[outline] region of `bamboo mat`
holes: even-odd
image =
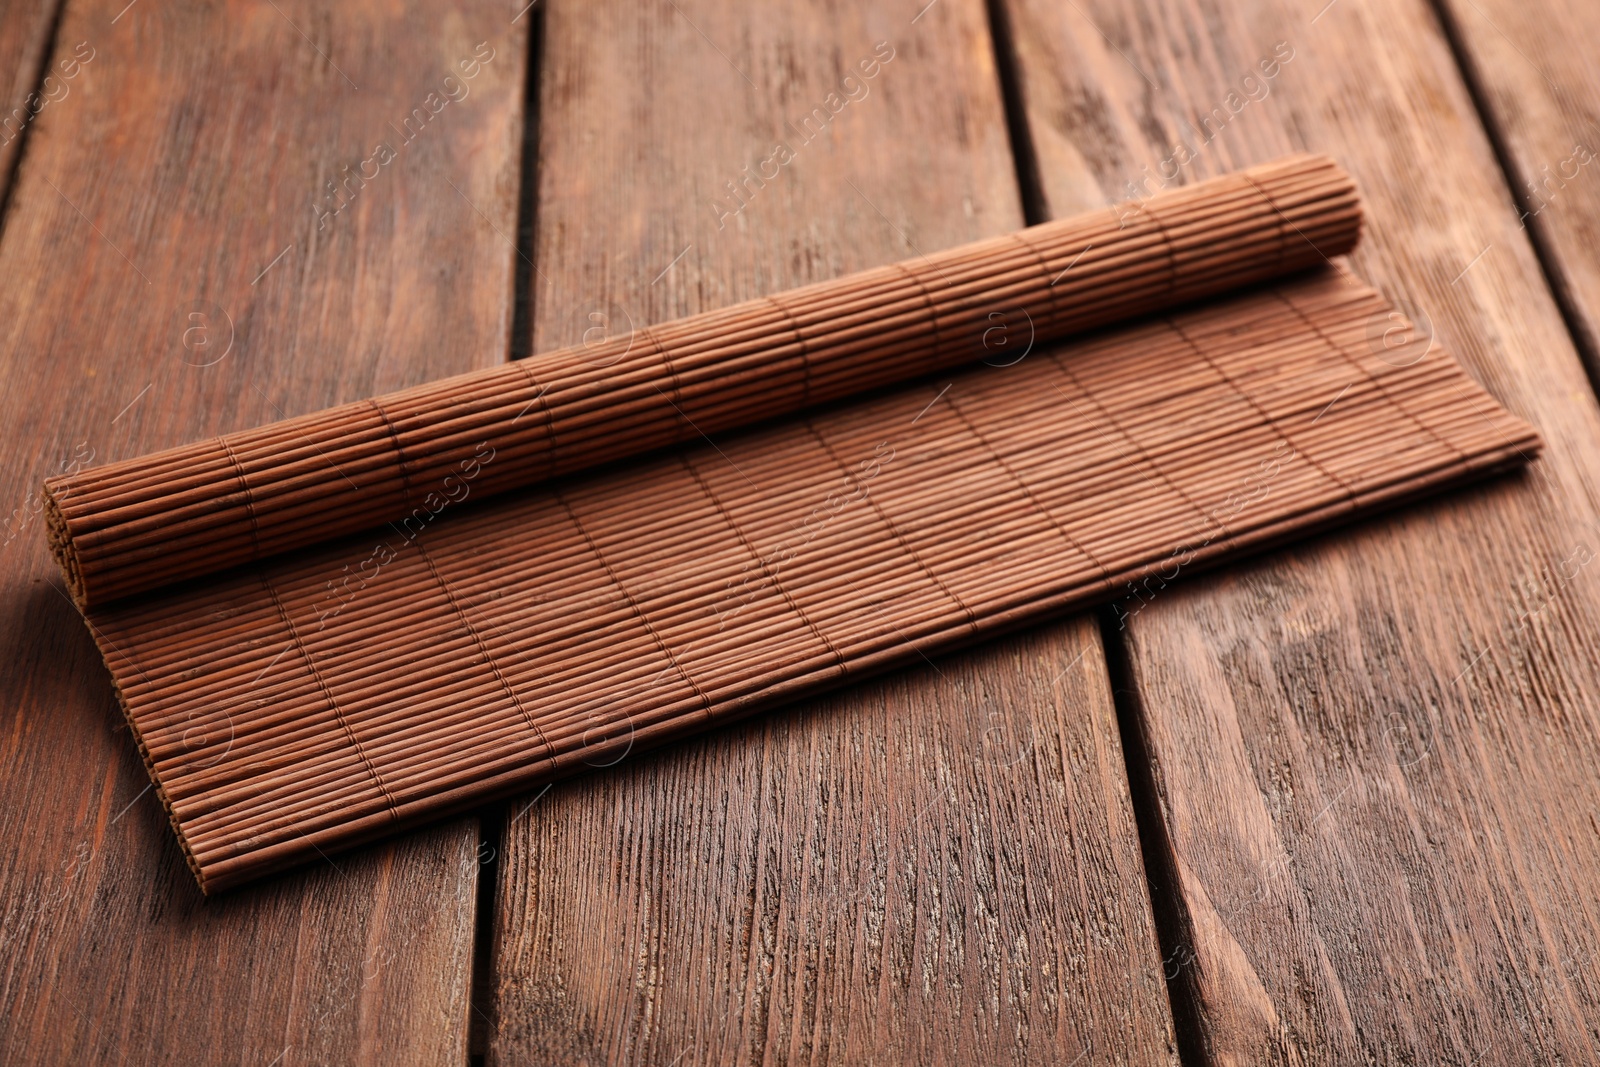
[[[597,348],[574,349],[49,482],[52,544],[106,659],[132,727],[201,887],[210,892],[701,728],[1053,612],[1124,596],[1141,602],[1197,568],[1531,458],[1540,441],[1368,287],[1323,260],[1355,243],[1361,216],[1351,181],[1327,159],[1299,157],[1149,200],[640,332]],[[1043,342],[1125,319],[1129,324],[1060,347]]]

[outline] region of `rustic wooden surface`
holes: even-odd
[[[29,128],[39,115],[70,98],[74,80],[83,66],[70,48],[61,69],[46,64],[49,43],[61,0],[48,0],[38,3],[13,3],[0,8],[0,206],[5,204],[11,178]],[[92,49],[78,54],[93,56]]]
[[[1127,606],[1127,673],[1148,753],[1180,942],[1167,957],[1181,1033],[1215,1062],[1594,1063],[1600,1014],[1600,903],[1595,890],[1600,800],[1596,641],[1600,594],[1591,564],[1600,530],[1594,474],[1600,434],[1595,401],[1438,22],[1424,4],[1347,0],[1325,7],[1286,0],[1056,4],[1019,0],[1012,5],[1027,109],[1050,210],[1062,212],[1115,197],[1168,157],[1214,107],[1228,111],[1176,180],[1189,180],[1308,146],[1334,154],[1354,172],[1367,197],[1371,223],[1355,267],[1432,327],[1499,399],[1541,428],[1549,449],[1534,471],[1213,577],[1150,592]],[[1294,54],[1268,83],[1255,68],[1282,40]],[[1574,30],[1551,18],[1539,54],[1562,49]]]
[[[135,4],[44,0],[0,9],[0,105],[60,82],[23,137],[0,147],[0,375],[8,419],[0,435],[0,655],[9,693],[0,771],[0,1060],[24,1062],[461,1063],[472,1016],[491,1062],[1138,1061],[1536,1063],[1600,1061],[1597,726],[1600,413],[1578,355],[1596,356],[1598,159],[1592,14],[1580,0],[1333,0],[997,0],[766,10],[721,3],[492,5]],[[1032,632],[569,782],[488,816],[497,848],[480,851],[476,820],[460,820],[222,897],[201,900],[150,792],[94,651],[45,554],[34,494],[45,475],[246,425],[991,234],[1171,181],[1188,182],[1299,148],[1332,152],[1363,182],[1372,222],[1354,266],[1428,325],[1506,405],[1541,428],[1549,448],[1533,471],[1213,576],[1144,591],[1107,616],[1108,647],[1089,619]],[[896,56],[741,204],[728,191],[886,39]],[[409,142],[397,127],[482,40],[496,57]],[[526,33],[548,16],[539,156],[522,151]],[[519,170],[537,165],[535,269],[516,254]],[[320,196],[383,139],[400,147],[355,196]],[[1004,83],[1021,99],[1023,139],[1007,141]],[[1118,712],[1136,742],[1129,781]],[[518,299],[534,330],[511,336]],[[1195,158],[1161,170],[1181,142]]]
[[[121,721],[103,668],[46,552],[35,495],[43,478],[73,463],[104,462],[507,358],[514,249],[498,232],[515,230],[526,30],[495,4],[464,13],[454,5],[177,4],[69,3],[55,43],[57,61],[87,40],[96,53],[29,131],[0,248],[0,312],[6,421],[0,436],[0,499],[5,501],[0,632],[6,699],[0,778],[0,1004],[0,1061],[20,1063],[435,1063],[464,1060],[479,843],[475,820],[460,820],[212,901],[200,898]],[[393,129],[482,40],[497,50],[461,101],[450,103],[320,230],[313,210],[327,180],[399,137]]]
[[[1600,372],[1600,114],[1593,102],[1600,98],[1600,72],[1592,60],[1592,46],[1600,37],[1600,8],[1583,0],[1550,0],[1536,5],[1500,0],[1448,0],[1439,9],[1470,84],[1476,91],[1485,123],[1502,156],[1521,219],[1539,248],[1549,281],[1568,314],[1568,323],[1595,378]]]
[[[862,687],[552,788],[509,809],[496,903],[491,1064],[795,1062],[1175,1062],[1176,1055],[1110,696],[1093,622],[1076,621]],[[1012,229],[1023,221],[982,6],[967,2],[894,5],[867,14],[846,6],[805,5],[792,10],[680,0],[658,8],[609,3],[548,7],[542,53],[534,351],[583,341],[587,330],[643,325]],[[795,152],[741,207],[723,184],[767,159],[780,139]],[[854,70],[862,88],[806,145],[803,118]],[[857,69],[881,41],[894,51],[869,80]]]

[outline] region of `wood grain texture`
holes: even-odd
[[[1467,74],[1487,112],[1484,119],[1500,142],[1523,223],[1539,243],[1546,272],[1569,314],[1569,320],[1594,375],[1600,371],[1600,105],[1600,73],[1593,62],[1592,43],[1600,37],[1600,8],[1580,0],[1545,0],[1537,5],[1501,0],[1439,0],[1440,13],[1456,43]]]
[[[503,360],[508,352],[513,250],[496,232],[514,230],[526,32],[494,4],[464,12],[453,5],[143,4],[71,4],[58,36],[58,56],[87,39],[98,54],[74,81],[73,95],[35,120],[0,250],[0,372],[9,416],[0,439],[0,492],[8,502],[0,618],[6,693],[0,807],[5,827],[0,883],[0,1060],[36,1063],[435,1063],[464,1059],[478,850],[475,824],[467,819],[215,901],[201,900],[156,803],[81,620],[68,606],[46,553],[36,493],[44,476]],[[460,98],[434,112],[427,94],[456,94],[442,81],[485,40],[496,52]],[[325,183],[359,168],[387,140],[396,156],[329,206]],[[408,142],[399,130],[418,105],[428,110]]]
[[[50,37],[62,0],[24,0],[0,6],[0,206],[4,204],[28,127],[47,109],[63,102],[71,95],[72,83],[82,66],[77,55],[70,48],[59,69],[45,63]]]
[[[496,905],[491,1063],[925,1062],[958,1057],[981,1062],[1175,1061],[1175,1052],[1110,698],[1094,627],[1082,620],[794,709],[552,788],[510,808]],[[819,3],[792,10],[682,1],[659,8],[558,2],[545,9],[534,351],[591,338],[1005,231],[1022,222],[982,8],[974,3],[906,4],[871,12]]]
[[[1597,716],[1600,589],[1592,563],[1600,530],[1594,475],[1600,444],[1596,405],[1439,25],[1424,4],[1341,0],[1333,5],[1267,0],[1235,5],[1196,0],[1059,4],[1012,2],[1026,107],[1052,212],[1072,211],[1122,194],[1185,144],[1193,158],[1165,172],[1182,182],[1299,148],[1330,152],[1357,175],[1372,219],[1355,267],[1434,331],[1499,399],[1540,428],[1549,450],[1531,472],[1192,584],[1144,589],[1124,605],[1129,669],[1180,906],[1181,944],[1168,960],[1180,1004],[1196,1008],[1204,1057],[1217,1062],[1579,1063],[1600,1059],[1599,909],[1594,858],[1600,839]],[[1294,53],[1267,82],[1258,68],[1281,41]]]
[[[915,1063],[1158,1062],[1173,1059],[1150,936],[1130,962],[1129,930],[1149,929],[1143,887],[1126,853],[1130,824],[1116,724],[1105,695],[1105,664],[1080,623],[1037,630],[997,648],[957,656],[739,726],[552,790],[512,822],[499,933],[495,1061],[504,1063],[667,1062]]]

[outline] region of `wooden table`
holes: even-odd
[[[1600,12],[1589,0],[923,0],[865,5],[753,5],[721,1],[367,4],[21,0],[0,7],[0,227],[4,745],[0,768],[0,1061],[43,1063],[1178,1063],[1576,1063],[1600,1061],[1600,567],[1600,415],[1591,378],[1600,372],[1600,77],[1591,58]],[[45,551],[36,491],[46,475],[187,441],[968,241],[1300,149],[1334,154],[1362,183],[1371,221],[1353,266],[1424,323],[1549,444],[1533,470],[1213,575],[1131,589],[1125,602],[602,770],[494,809],[208,900],[196,891],[116,710],[107,677]]]

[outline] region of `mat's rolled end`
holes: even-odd
[[[61,569],[73,601],[81,611],[87,610],[87,597],[78,556],[60,500],[71,489],[66,479],[49,479],[43,487],[44,511],[49,548]]]
[[[51,478],[42,488],[44,514],[49,548],[61,569],[70,593],[79,610],[88,613],[87,597],[78,555],[61,502],[71,492],[71,482],[65,478]],[[176,836],[188,865],[203,893],[209,892],[204,874],[190,846],[182,824],[171,804],[157,772],[156,764],[146,745],[139,722],[133,714],[123,692],[119,677],[112,671],[111,678],[118,705],[128,723],[145,767]]]

